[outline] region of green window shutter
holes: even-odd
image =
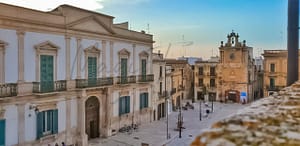
[[[91,86],[96,85],[97,71],[97,58],[95,57],[88,57],[88,84]]]
[[[144,108],[143,107],[143,94],[140,94],[140,109]]]
[[[58,133],[58,109],[52,110],[53,113],[52,120],[53,125],[52,130],[52,134],[54,134]]]
[[[36,121],[37,125],[37,139],[41,138],[43,135],[43,121],[44,117],[43,119],[44,115],[43,117],[44,113],[45,112],[39,112],[37,115],[37,123]]]
[[[125,101],[126,105],[126,113],[130,113],[130,96],[126,96],[125,100],[126,99]]]
[[[45,112],[47,115],[47,120],[46,118],[47,122],[47,130],[45,131],[52,131],[52,110],[47,110],[49,111]]]
[[[122,98],[119,98],[119,116],[122,115]]]
[[[54,77],[53,67],[54,68],[53,56],[49,55],[41,55],[40,58],[40,76],[41,92],[44,92],[53,91],[54,87],[54,81],[53,83]]]
[[[148,107],[148,93],[145,93],[145,106],[143,107]]]
[[[5,146],[5,128],[6,130],[5,126],[6,127],[5,123],[6,125],[5,120],[0,120],[0,146]]]
[[[127,83],[127,59],[125,58],[121,58],[121,83]]]
[[[146,75],[146,66],[147,68],[146,63],[146,59],[142,59],[142,75]]]

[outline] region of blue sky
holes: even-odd
[[[137,31],[144,30],[148,33],[148,23],[150,33],[154,35],[155,47],[155,51],[161,50],[161,52],[165,52],[169,43],[172,43],[168,57],[187,56],[191,56],[207,58],[212,55],[217,55],[220,41],[226,41],[226,35],[233,30],[240,34],[240,40],[246,40],[248,45],[254,48],[254,55],[256,56],[262,53],[258,50],[271,49],[286,49],[287,11],[287,0],[76,0],[28,0],[25,2],[22,0],[0,0],[0,2],[15,2],[14,4],[20,3],[20,5],[37,9],[45,9],[41,5],[47,3],[49,9],[52,5],[56,5],[60,3],[67,3],[88,9],[96,10],[101,13],[111,15],[115,17],[114,23],[129,21],[130,28]],[[185,41],[193,41],[193,45],[186,46],[184,51],[181,43],[183,34]],[[31,1],[37,1],[42,4],[39,6],[34,6]]]

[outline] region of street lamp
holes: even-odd
[[[168,93],[166,87],[166,71],[173,71],[172,67],[171,69],[167,69],[165,64],[165,94],[164,92],[165,96],[165,108],[166,116],[167,124],[166,135],[168,140],[170,138],[169,134],[169,130],[167,129],[169,129],[168,120],[168,106],[169,108],[168,104],[168,100],[170,95]]]

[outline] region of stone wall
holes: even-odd
[[[237,146],[241,145],[246,146],[258,146],[256,145],[267,146],[271,145],[278,146],[293,146],[300,145],[300,81],[299,81],[289,87],[286,87],[277,94],[277,93],[272,96],[262,99],[253,103],[248,107],[240,111],[236,114],[216,123],[209,129],[205,131],[192,142],[191,146]]]

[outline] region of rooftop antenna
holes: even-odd
[[[148,22],[147,26],[147,30],[148,32],[146,33],[150,34],[150,27]]]

